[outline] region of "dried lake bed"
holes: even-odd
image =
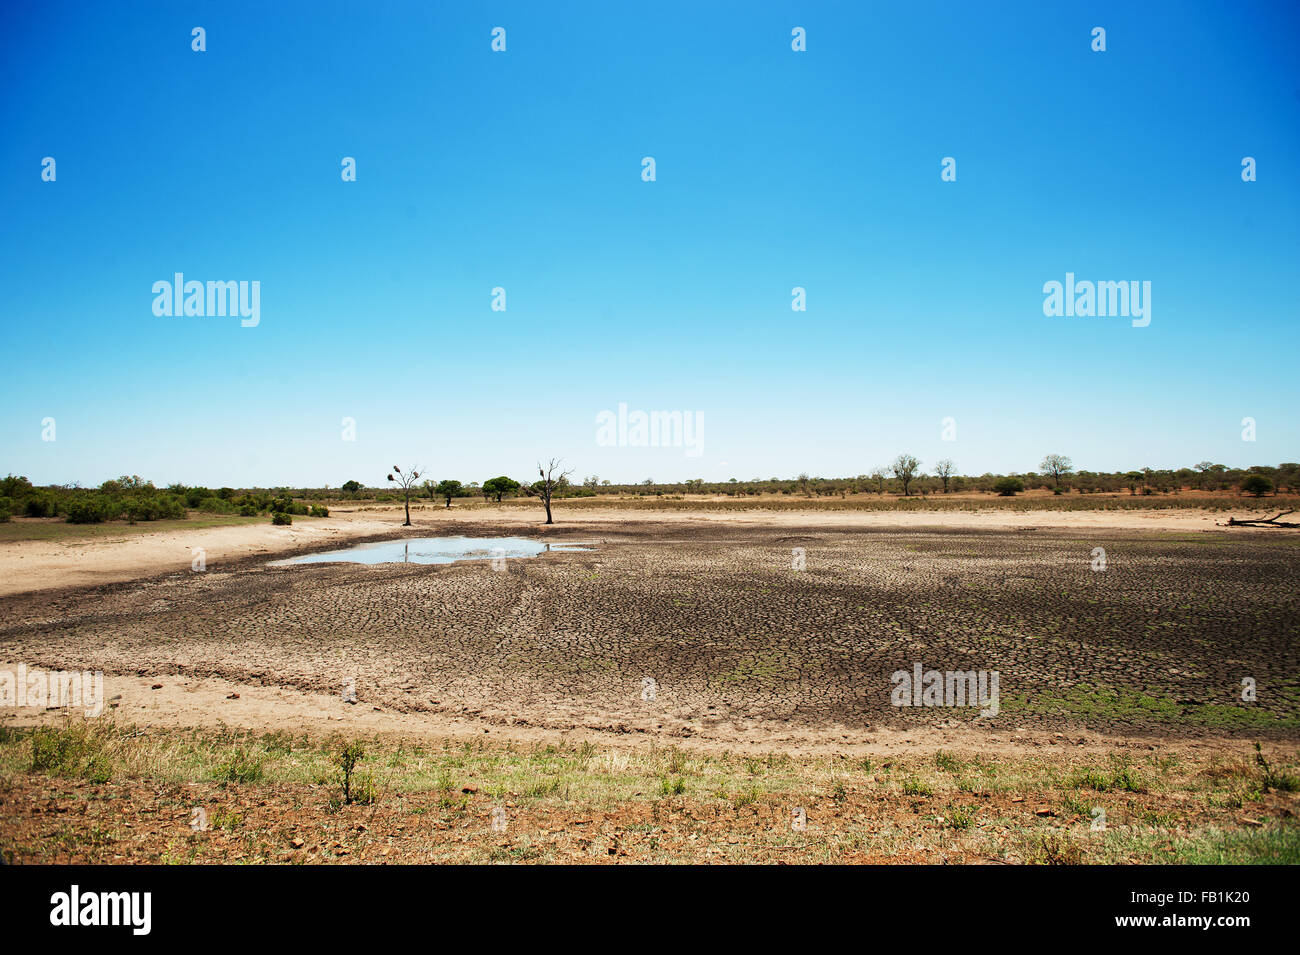
[[[494,540],[483,525],[439,524],[436,546],[418,526],[408,539],[366,542],[357,553],[398,555],[398,562],[341,562],[307,551],[296,566],[270,566],[259,556],[119,583],[1,597],[0,659],[171,682],[210,679],[334,699],[348,679],[368,713],[474,719],[488,727],[637,734],[716,745],[760,745],[774,740],[865,739],[880,729],[960,728],[979,734],[1073,730],[1114,735],[1300,737],[1300,653],[1296,646],[1300,576],[1300,537],[1258,533],[1051,529],[891,528],[751,521],[740,523],[624,522],[554,527],[539,542],[528,525],[492,528],[538,556],[492,564]],[[996,716],[973,706],[899,705],[891,675],[918,667],[943,673],[997,672],[1000,698]],[[216,720],[238,704],[217,701],[194,717]],[[275,729],[277,709],[269,705],[259,717]],[[1098,546],[1108,554],[1105,571],[1094,570]]]

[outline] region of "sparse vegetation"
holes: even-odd
[[[404,526],[411,526],[410,513],[410,498],[412,489],[416,484],[420,476],[419,470],[415,468],[408,469],[404,474],[397,465],[394,465],[391,472],[387,476],[387,481],[398,486],[402,491],[405,514]]]
[[[1264,754],[1260,742],[1254,744],[1256,766],[1260,769],[1262,776],[1261,785],[1264,792],[1275,791],[1291,793],[1300,791],[1300,778],[1294,774],[1277,771],[1270,760]]]
[[[112,759],[107,747],[112,736],[90,722],[70,722],[62,727],[42,727],[32,731],[30,745],[30,771],[79,778],[95,783],[107,782],[113,775]]]
[[[373,778],[367,774],[357,774],[356,769],[365,757],[365,749],[361,743],[354,741],[342,746],[337,757],[340,784],[342,792],[342,804],[349,805],[356,803],[362,805],[373,805],[377,795]]]
[[[584,743],[524,744],[466,740],[356,740],[210,730],[140,730],[108,721],[0,732],[0,777],[8,800],[42,807],[43,813],[0,813],[0,838],[14,862],[487,861],[494,852],[504,861],[959,862],[996,861],[1045,864],[1129,863],[1300,863],[1296,794],[1274,783],[1296,772],[1299,756],[1292,745],[1211,755],[1196,749],[1139,758],[1149,786],[1110,785],[1138,771],[1139,759],[1090,753],[996,755],[947,751],[858,759],[773,753],[742,758],[680,750],[625,750]],[[809,838],[790,842],[791,808],[806,809]],[[1082,797],[1073,782],[1095,772],[1108,786]],[[191,835],[185,825],[197,804],[206,808],[209,827]],[[491,831],[492,809],[505,804],[510,818],[507,836]],[[965,773],[987,781],[979,796],[965,793]],[[1107,826],[1094,831],[1092,808],[1105,808]]]
[[[243,784],[250,784],[262,780],[266,756],[256,746],[240,744],[232,748],[224,760],[218,764],[214,771],[214,776],[219,782]]]

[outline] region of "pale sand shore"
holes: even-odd
[[[824,725],[813,727],[793,723],[756,720],[713,728],[706,734],[670,737],[653,729],[653,723],[616,730],[598,724],[583,725],[579,706],[559,717],[580,719],[562,728],[500,718],[490,719],[453,712],[399,713],[364,703],[349,706],[339,695],[305,692],[294,688],[170,674],[144,675],[106,674],[98,715],[127,726],[171,729],[246,730],[259,733],[286,727],[324,739],[336,734],[412,740],[494,741],[526,746],[589,741],[602,747],[635,748],[647,745],[669,745],[703,753],[764,753],[778,751],[792,755],[883,755],[959,749],[991,755],[1022,754],[1037,747],[1060,752],[1105,753],[1121,750],[1160,750],[1165,753],[1249,752],[1250,742],[1209,735],[1204,739],[1177,739],[1139,732],[1113,736],[1082,728],[1055,731],[1008,725],[995,730],[959,723],[909,727]],[[19,707],[6,710],[5,724],[16,727],[46,726],[97,715],[80,708]],[[18,664],[0,660],[0,671],[16,672]]]
[[[35,591],[121,582],[190,569],[195,548],[202,548],[208,571],[220,568],[220,564],[258,555],[270,557],[319,545],[324,548],[362,537],[419,533],[438,536],[449,523],[480,525],[485,536],[493,533],[493,526],[509,526],[511,533],[518,533],[521,525],[535,524],[537,533],[588,527],[596,529],[625,522],[640,524],[725,524],[739,526],[822,526],[880,528],[1018,529],[1022,528],[1101,529],[1192,532],[1214,530],[1226,515],[1197,509],[1062,511],[1047,510],[917,511],[666,511],[592,508],[570,511],[556,507],[557,525],[548,529],[542,523],[542,509],[508,508],[448,509],[425,506],[412,510],[413,529],[402,530],[402,508],[334,509],[329,518],[298,518],[291,527],[278,527],[265,523],[161,532],[137,531],[123,538],[0,542],[0,597]]]

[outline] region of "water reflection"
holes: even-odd
[[[366,564],[399,563],[438,564],[466,560],[485,560],[534,557],[553,550],[559,552],[592,550],[582,542],[545,542],[522,538],[481,538],[452,537],[448,538],[415,538],[355,545],[344,549],[303,555],[271,562],[269,567],[331,562],[350,562]]]

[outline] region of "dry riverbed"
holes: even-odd
[[[1188,512],[654,514],[587,510],[546,529],[519,508],[427,509],[402,529],[400,511],[370,510],[297,520],[290,531],[261,524],[0,545],[0,570],[17,570],[0,601],[0,671],[25,666],[106,672],[104,716],[86,720],[35,707],[0,715],[0,848],[14,860],[249,861],[685,861],[1190,861],[1298,858],[1293,785],[1300,728],[1300,658],[1296,645],[1300,534],[1201,527]],[[266,566],[271,559],[365,540],[456,535],[532,537],[593,547],[504,563]],[[897,706],[894,674],[914,667],[999,674],[997,712],[972,706]],[[348,740],[365,740],[364,770],[376,789],[364,810],[335,797],[338,752]],[[197,804],[227,823],[190,831],[186,814]],[[1090,827],[1097,805],[1123,821],[1109,836]],[[491,830],[492,810],[507,812],[507,833]],[[192,547],[204,548],[206,570],[191,570]],[[796,808],[806,812],[807,829],[791,827]]]

